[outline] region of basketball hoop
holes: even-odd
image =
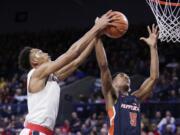
[[[180,0],[176,0],[176,2],[172,2],[172,0],[146,0],[150,7],[156,19],[159,29],[159,39],[162,41],[171,42],[171,41],[175,43],[176,42],[180,42]]]

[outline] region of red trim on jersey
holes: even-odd
[[[30,130],[29,135],[32,135],[32,130]]]
[[[38,131],[47,135],[53,135],[53,131],[52,131],[49,129],[45,127],[35,124],[31,123],[27,123],[26,128],[30,129],[31,130],[29,134],[30,135],[32,135],[32,131]]]

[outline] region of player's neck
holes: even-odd
[[[122,91],[121,90],[120,95],[127,96],[130,94],[126,91]]]

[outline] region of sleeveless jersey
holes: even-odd
[[[30,79],[35,69],[33,69],[28,73],[27,82],[27,99],[28,109],[28,113],[26,117],[24,125],[25,124],[26,126],[26,123],[32,123],[40,125],[48,128],[52,130],[54,129],[56,118],[58,113],[60,96],[60,87],[57,82],[57,78],[52,74],[48,77],[45,87],[40,91],[36,93],[30,93],[28,89]]]
[[[119,96],[116,103],[113,107],[108,109],[108,114],[110,122],[110,126],[109,130],[108,135],[140,135],[141,128],[140,124],[141,120],[140,111],[140,103],[136,97],[134,96]]]

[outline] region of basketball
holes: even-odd
[[[118,11],[113,11],[114,14],[117,15],[117,19],[116,24],[117,22],[117,27],[112,26],[108,26],[105,30],[105,35],[106,35],[111,38],[119,38],[121,37],[127,32],[128,28],[128,21],[125,15],[122,13]]]

